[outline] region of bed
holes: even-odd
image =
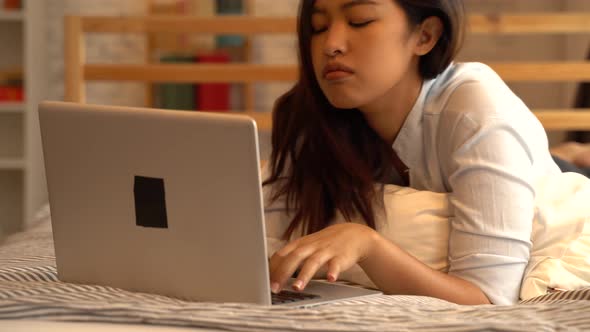
[[[413,296],[382,296],[361,300],[344,300],[337,303],[304,309],[273,308],[256,305],[228,303],[222,304],[189,302],[157,295],[134,293],[102,286],[69,284],[60,282],[57,277],[52,238],[49,207],[45,206],[38,214],[30,229],[11,236],[0,246],[0,331],[36,330],[41,331],[87,330],[92,331],[186,331],[187,327],[192,331],[280,331],[383,331],[406,330],[433,331],[566,331],[590,329],[590,288],[575,291],[559,292],[532,299],[514,306],[461,306],[433,298]]]
[[[361,300],[349,300],[306,309],[269,308],[255,305],[228,303],[221,304],[188,302],[152,294],[134,293],[102,286],[65,284],[57,280],[49,206],[44,206],[25,231],[8,237],[0,246],[0,331],[55,331],[74,330],[97,331],[302,331],[404,331],[408,330],[431,331],[575,331],[590,330],[590,288],[571,291],[557,291],[510,306],[461,306],[433,298],[413,296],[382,296]],[[67,17],[66,22],[66,100],[84,102],[84,84],[88,81],[191,82],[220,82],[249,83],[261,81],[293,81],[297,74],[296,67],[244,63],[216,65],[212,64],[87,64],[83,61],[85,33],[147,33],[157,31],[208,33],[237,33],[249,36],[266,33],[295,33],[294,18],[260,18],[238,17],[211,18],[133,17],[129,18]],[[590,14],[561,14],[482,16],[470,16],[471,33],[590,33]],[[502,63],[490,64],[507,81],[590,81],[590,62],[538,63]],[[590,110],[539,110],[534,111],[547,130],[590,130]],[[260,130],[269,130],[271,126],[270,113],[250,111],[244,112],[257,120]]]

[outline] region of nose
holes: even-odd
[[[335,22],[330,26],[326,32],[326,37],[324,47],[324,54],[329,57],[333,57],[339,54],[341,55],[347,52],[348,48],[347,32],[346,25]]]

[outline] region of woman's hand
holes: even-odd
[[[365,260],[369,255],[378,233],[369,227],[361,224],[351,223],[344,223],[330,226],[320,231],[292,241],[273,255],[270,261],[270,268],[271,290],[275,293],[279,292],[296,270],[300,268],[297,279],[292,285],[294,290],[302,291],[318,270],[323,267],[327,267],[327,280],[336,281],[340,273]]]

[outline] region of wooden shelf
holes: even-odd
[[[44,31],[49,6],[54,5],[53,1],[37,0],[21,0],[22,9],[5,9],[3,5],[4,0],[0,0],[0,62],[0,82],[5,86],[15,86],[20,85],[17,81],[21,81],[26,93],[25,100],[0,100],[0,226],[7,234],[21,230],[27,221],[32,221],[38,208],[47,202],[47,193],[37,117],[37,104],[45,98],[49,72],[48,71],[47,56],[48,42]]]
[[[25,20],[24,19],[24,15],[22,11],[23,10],[12,10],[14,11],[4,10],[0,9],[0,22],[5,21],[12,21],[16,22]]]
[[[17,158],[6,158],[0,157],[0,170],[24,170],[25,166],[25,162],[23,159]]]
[[[0,102],[0,114],[11,113],[24,113],[25,105],[25,103],[19,102]]]

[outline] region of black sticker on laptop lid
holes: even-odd
[[[136,225],[141,227],[164,228],[168,228],[164,184],[164,180],[160,178],[155,178],[140,176],[135,176],[134,183],[135,212],[136,218]]]

